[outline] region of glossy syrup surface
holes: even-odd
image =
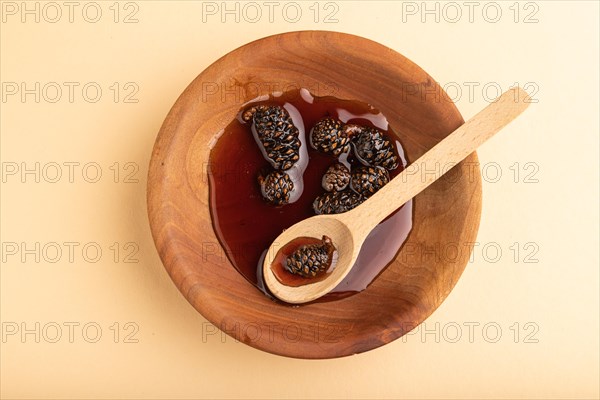
[[[272,297],[265,286],[262,276],[262,267],[266,251],[275,238],[285,229],[302,220],[315,215],[312,205],[315,198],[325,192],[321,185],[322,177],[328,167],[338,161],[335,156],[320,153],[310,147],[308,137],[311,128],[320,119],[327,116],[340,119],[343,123],[354,123],[379,129],[395,144],[401,162],[399,167],[389,173],[391,179],[406,167],[407,161],[398,136],[389,126],[385,117],[368,104],[356,101],[343,100],[331,97],[313,97],[305,88],[253,101],[240,110],[240,115],[226,127],[211,151],[208,171],[210,190],[210,209],[215,232],[228,258],[236,269],[251,283],[268,296]],[[286,108],[299,131],[302,145],[307,151],[303,153],[303,188],[297,200],[290,204],[276,207],[267,203],[262,197],[257,177],[271,169],[269,162],[264,158],[251,132],[249,124],[243,123],[240,116],[242,111],[255,104],[277,104]],[[364,290],[394,258],[411,231],[413,201],[411,200],[377,226],[365,240],[355,265],[347,276],[334,290],[316,301],[329,301],[345,297]],[[361,165],[350,152],[350,156],[342,155],[339,159],[352,167]]]

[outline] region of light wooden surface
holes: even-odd
[[[334,215],[320,215],[302,221],[285,230],[272,244],[265,258],[263,269],[265,281],[272,293],[278,298],[291,304],[301,304],[315,300],[330,292],[343,280],[353,267],[365,239],[377,224],[402,205],[422,191],[471,154],[480,146],[523,112],[529,105],[529,97],[523,89],[516,87],[504,93],[493,103],[489,105],[427,152],[360,206],[346,213]],[[281,247],[295,238],[305,236],[318,238],[325,235],[331,238],[338,252],[338,258],[334,270],[324,279],[314,283],[294,287],[283,284],[276,278],[271,266],[278,251]],[[439,171],[436,173],[420,174],[415,171]]]
[[[40,103],[29,93],[23,103],[21,89],[1,104],[1,153],[3,166],[16,163],[21,170],[1,183],[1,241],[34,248],[35,242],[79,242],[72,264],[65,245],[61,261],[52,263],[25,253],[6,256],[0,268],[0,303],[2,324],[18,323],[20,330],[0,343],[0,399],[221,399],[225,398],[380,399],[599,399],[599,192],[599,1],[485,2],[469,6],[468,2],[440,3],[437,8],[425,1],[338,1],[337,23],[323,23],[334,7],[328,1],[319,3],[319,23],[315,23],[314,1],[299,1],[303,19],[293,24],[281,17],[284,5],[294,17],[294,2],[281,2],[272,12],[261,0],[262,18],[257,24],[228,13],[224,24],[221,13],[235,8],[233,3],[185,1],[139,1],[138,23],[115,23],[114,2],[97,2],[103,10],[101,21],[92,24],[82,19],[96,10],[81,3],[73,8],[74,23],[69,23],[69,8],[61,1],[62,19],[57,23],[47,22],[56,8],[42,1],[34,13],[35,3],[7,0],[0,34],[2,82],[24,83],[30,92],[39,81]],[[453,291],[426,321],[408,334],[378,349],[349,357],[314,362],[273,355],[246,345],[223,333],[192,307],[173,283],[158,254],[151,235],[146,206],[147,170],[158,130],[178,97],[199,73],[228,52],[251,41],[273,34],[308,29],[326,29],[356,34],[386,45],[417,63],[447,91],[466,121],[516,82],[527,90],[536,104],[477,151],[481,166],[463,164],[467,173],[482,171],[482,220],[469,262]],[[391,314],[407,317],[393,306],[378,320],[367,315],[365,302],[385,303],[368,292],[352,305],[373,327],[372,341],[385,341],[385,324],[394,325]],[[59,183],[44,181],[43,168],[50,162],[78,162],[71,184],[68,167],[63,165]],[[86,242],[101,244],[104,256],[96,263],[85,262],[80,251]],[[84,181],[81,168],[92,161],[101,164],[103,175],[97,184]],[[103,90],[101,100],[91,104],[81,96],[86,82],[98,82]],[[406,249],[400,255],[409,261],[435,256],[436,247]],[[89,323],[100,323],[103,335],[97,344],[86,341],[81,328]],[[62,87],[61,101],[50,104],[40,92],[49,81]],[[435,298],[434,293],[404,286],[402,299]],[[397,263],[376,281],[378,294],[398,270]],[[338,326],[321,323],[319,332],[323,347]],[[111,244],[119,242],[121,260],[130,255],[137,263],[115,263]],[[422,199],[446,192],[432,187],[417,197],[421,206],[436,203]],[[30,172],[24,183],[20,173],[40,162],[40,184]],[[53,321],[62,327],[62,338],[53,343],[54,330],[43,327]],[[133,12],[132,3],[120,2],[120,22]],[[203,22],[202,5],[216,5],[219,11]],[[265,378],[284,374],[292,373],[299,384]],[[455,128],[444,124],[436,129],[431,142]],[[219,260],[217,256],[207,255],[213,268],[232,268]],[[440,215],[432,221],[420,220],[420,228],[450,220]],[[122,101],[134,91],[124,83],[136,83],[135,104]],[[495,5],[502,9],[501,21],[491,24],[484,17],[495,17]],[[139,330],[125,343],[132,330],[123,328],[126,322],[134,322]],[[77,82],[72,103],[65,82]],[[121,246],[131,241],[140,246],[136,254]],[[459,22],[452,21],[456,3],[463,14]],[[294,346],[296,330],[290,325],[288,342]],[[122,166],[131,162],[140,168],[135,174]],[[69,322],[79,323],[70,342]],[[110,167],[119,161],[119,183]],[[344,71],[334,71],[322,80],[341,77]],[[110,85],[119,82],[118,104]],[[257,336],[256,325],[249,324],[250,340]],[[270,327],[264,324],[261,336],[268,341]],[[295,344],[299,350],[308,346],[304,337]],[[203,287],[214,296],[228,292]],[[40,323],[37,336],[22,329],[33,330],[36,322]],[[210,235],[205,235],[207,250],[213,250]],[[224,315],[213,320],[235,325]],[[344,303],[338,307],[353,321]],[[495,326],[501,328],[501,336],[495,341]],[[246,2],[236,7],[240,16]],[[409,145],[414,163],[415,145]],[[13,5],[22,12],[8,13]],[[116,321],[119,344],[114,340]],[[426,279],[413,280],[423,287]],[[373,91],[364,94],[374,101]]]
[[[409,161],[415,160],[464,122],[457,109],[431,77],[415,64],[393,50],[372,41],[348,34],[317,31],[305,31],[272,36],[251,43],[229,53],[202,72],[181,95],[165,120],[155,143],[148,178],[148,211],[153,237],[164,266],[181,292],[200,313],[217,326],[258,326],[269,330],[269,335],[251,338],[236,330],[226,331],[242,342],[272,353],[301,358],[333,358],[362,352],[381,346],[401,336],[428,317],[443,301],[457,282],[468,261],[468,252],[462,252],[454,259],[417,258],[405,250],[448,243],[470,243],[475,241],[481,210],[481,183],[479,174],[470,177],[467,166],[459,165],[420,194],[415,199],[412,231],[404,247],[385,271],[364,292],[338,301],[293,307],[272,301],[244,279],[229,262],[214,234],[209,208],[209,190],[206,172],[210,146],[244,103],[277,87],[306,87],[318,96],[329,95],[371,103],[383,113],[402,139]],[[325,340],[315,340],[314,334],[316,327],[326,327],[333,335]],[[438,101],[424,101],[421,91],[439,91]],[[206,86],[221,88],[217,94],[206,95]],[[300,334],[293,342],[288,339],[289,328]],[[467,157],[470,164],[477,163],[476,154]]]

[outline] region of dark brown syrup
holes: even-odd
[[[215,232],[231,263],[247,280],[268,296],[272,297],[261,278],[265,253],[273,241],[283,230],[300,221],[315,215],[312,204],[317,196],[324,193],[321,183],[323,175],[329,166],[338,161],[352,167],[360,165],[352,153],[340,156],[339,160],[330,154],[321,154],[309,146],[308,136],[311,128],[320,119],[327,116],[340,119],[343,123],[351,123],[377,128],[395,143],[401,165],[390,173],[390,180],[403,170],[408,163],[398,135],[389,126],[385,117],[370,105],[357,101],[342,100],[332,97],[314,97],[306,89],[300,89],[249,102],[241,111],[238,117],[225,128],[211,151],[209,161],[210,209]],[[286,108],[300,132],[302,147],[307,150],[301,153],[303,187],[293,203],[277,207],[267,203],[262,197],[257,177],[270,170],[271,166],[263,156],[247,123],[242,122],[241,112],[253,104],[277,104]],[[369,234],[362,247],[354,267],[344,279],[334,290],[316,301],[328,301],[338,299],[364,290],[395,257],[412,228],[412,215],[413,201],[411,200],[383,221]],[[279,272],[293,275],[286,271]]]

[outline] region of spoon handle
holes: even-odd
[[[433,147],[361,205],[343,216],[356,228],[366,235],[382,220],[442,176],[446,172],[476,150],[482,144],[494,135],[524,111],[529,105],[529,96],[523,89],[516,87],[505,92],[493,103],[489,105]]]

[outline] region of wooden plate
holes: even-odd
[[[392,263],[364,292],[341,300],[293,307],[273,302],[243,278],[229,262],[214,233],[209,210],[209,190],[206,172],[210,148],[220,132],[235,116],[242,104],[263,94],[303,87],[318,96],[330,95],[367,102],[381,110],[402,139],[409,159],[413,161],[464,122],[454,104],[432,78],[416,65],[395,51],[373,41],[347,34],[319,31],[302,31],[272,36],[248,44],[229,53],[202,72],[181,95],[166,118],[156,140],[150,165],[148,185],[148,212],[155,244],[166,269],[183,295],[207,319],[233,337],[253,347],[276,354],[301,358],[333,358],[367,351],[397,339],[427,318],[443,301],[457,282],[469,259],[470,251],[468,244],[475,241],[481,210],[481,185],[475,153],[415,198],[413,228],[409,238]]]

